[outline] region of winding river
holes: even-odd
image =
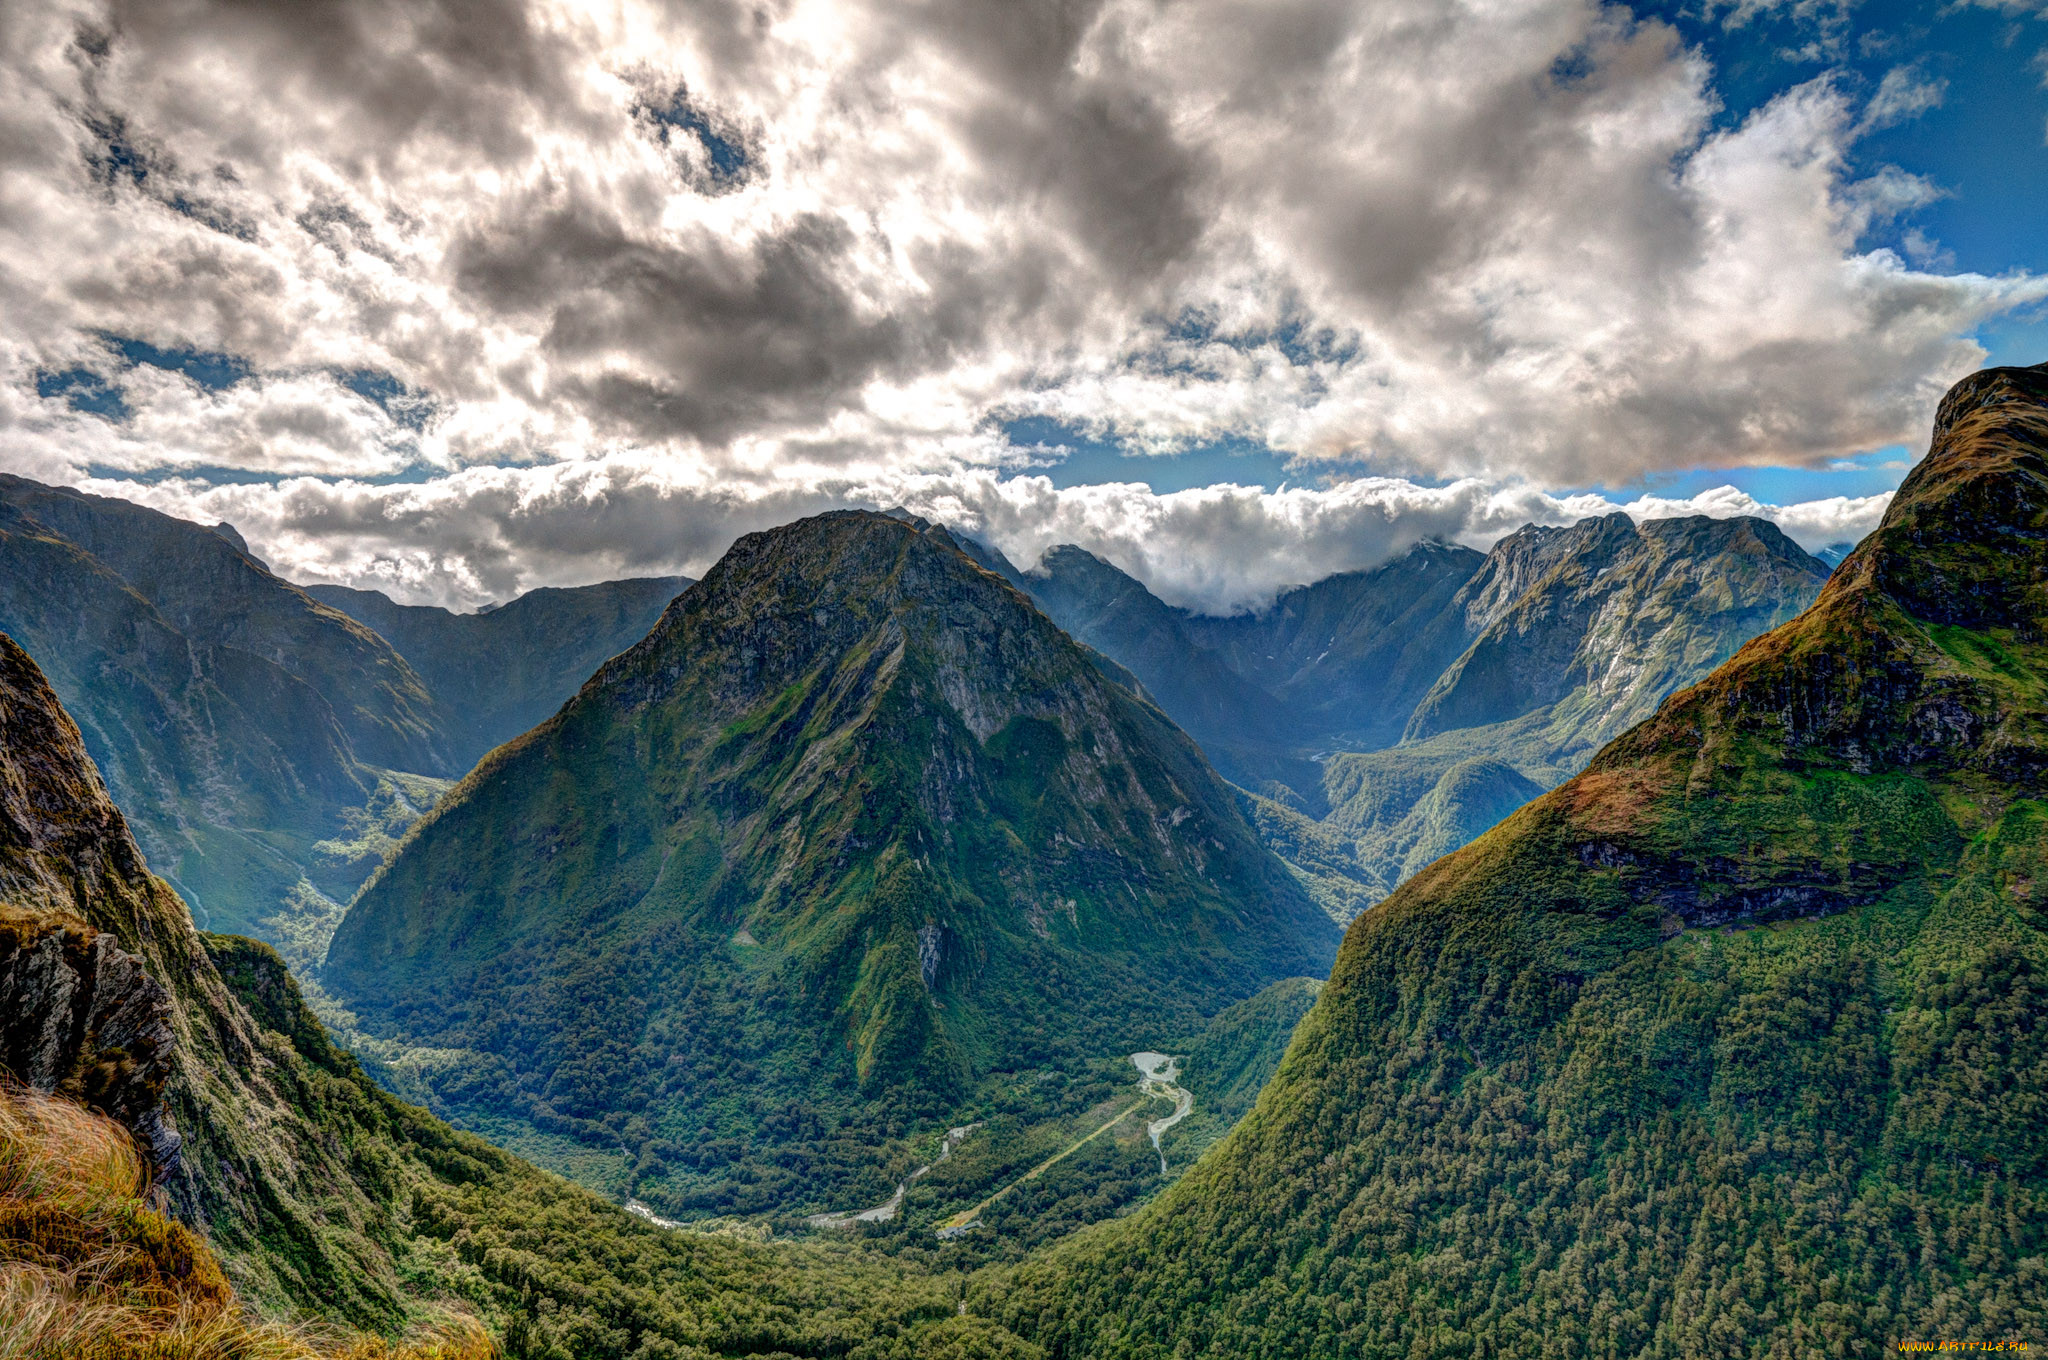
[[[1162,1135],[1193,1112],[1193,1094],[1178,1084],[1179,1068],[1177,1058],[1156,1052],[1138,1052],[1130,1056],[1140,1075],[1140,1087],[1145,1094],[1165,1097],[1174,1100],[1175,1110],[1170,1116],[1148,1122],[1147,1131],[1155,1151],[1159,1153],[1162,1176],[1167,1172],[1167,1162],[1161,1144]]]

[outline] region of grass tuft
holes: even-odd
[[[436,1334],[398,1345],[373,1337],[329,1336],[248,1317],[205,1239],[153,1206],[142,1158],[125,1128],[106,1117],[10,1083],[0,1085],[0,1355],[13,1360],[490,1360],[497,1352],[478,1323],[459,1318]]]

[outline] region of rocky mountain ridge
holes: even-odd
[[[259,942],[198,932],[174,892],[150,875],[68,717],[33,661],[0,634],[0,1075],[120,1120],[150,1155],[152,1185],[93,1211],[106,1186],[65,1181],[92,1157],[88,1146],[52,1161],[19,1142],[21,1100],[8,1098],[0,1138],[8,1170],[0,1248],[9,1269],[5,1336],[37,1355],[102,1354],[109,1335],[123,1354],[399,1355],[430,1358],[498,1354],[509,1360],[763,1354],[1027,1360],[1037,1353],[1001,1327],[961,1316],[946,1284],[923,1271],[835,1250],[667,1232],[391,1097],[330,1042],[277,955]],[[121,1284],[155,1267],[212,1296],[212,1313],[192,1317],[159,1288],[138,1302],[178,1327],[149,1337],[124,1331],[108,1300],[137,1301]],[[37,1273],[67,1266],[89,1273],[39,1295]],[[207,1239],[203,1253],[151,1208],[161,1205]],[[409,1335],[423,1340],[399,1352],[383,1341]]]
[[[1166,606],[1129,576],[1076,547],[1052,548],[1032,571],[1019,571],[991,549],[979,548],[982,561],[1028,592],[1068,631],[1122,663],[1250,795],[1245,811],[1335,918],[1346,922],[1436,855],[1456,847],[1534,794],[1575,772],[1608,739],[1649,714],[1666,695],[1703,676],[1751,637],[1792,617],[1816,597],[1829,569],[1762,519],[1693,517],[1642,522],[1617,513],[1561,527],[1527,525],[1485,553],[1428,542],[1374,571],[1345,574],[1282,593],[1266,611],[1210,619]]]
[[[0,626],[37,658],[82,728],[88,748],[149,857],[213,927],[262,935],[304,965],[317,960],[344,904],[408,825],[485,750],[556,708],[600,662],[640,638],[673,594],[661,580],[533,593],[473,622],[436,610],[407,611],[369,592],[340,592],[340,608],[272,573],[229,526],[200,526],[130,503],[0,475]],[[393,626],[433,676],[430,680],[358,613]]]

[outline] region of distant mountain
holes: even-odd
[[[377,861],[379,851],[460,771],[436,702],[416,672],[377,634],[273,575],[231,535],[126,503],[0,475],[0,627],[33,652],[81,726],[86,744],[149,856],[214,926],[283,937],[295,915],[346,899]]]
[[[602,663],[645,637],[670,601],[692,582],[685,577],[629,578],[585,587],[536,589],[483,613],[459,614],[438,607],[401,605],[378,592],[331,585],[306,585],[306,593],[372,628],[395,647],[421,678],[444,712],[443,727],[464,770],[489,750],[547,719]]]
[[[1283,593],[1267,611],[1216,619],[1165,606],[1128,575],[1076,548],[1053,548],[1037,568],[1021,573],[990,550],[980,550],[1066,628],[1131,669],[1160,704],[1204,744],[1221,769],[1257,795],[1246,811],[1332,914],[1345,921],[1431,859],[1463,843],[1534,794],[1576,771],[1606,741],[1730,655],[1747,639],[1798,614],[1817,595],[1828,569],[1764,520],[1693,517],[1642,523],[1619,513],[1560,528],[1528,525],[1485,553],[1427,543],[1374,571],[1345,574]]]
[[[1820,560],[1831,567],[1837,566],[1853,552],[1856,544],[1844,541],[1831,544],[1816,551],[1814,555]]]
[[[9,1353],[30,1356],[308,1355],[318,1353],[448,1360],[486,1353],[478,1344],[387,1350],[385,1337],[482,1321],[491,1354],[519,1360],[558,1356],[858,1355],[880,1360],[1012,1360],[1031,1353],[999,1326],[958,1316],[951,1284],[914,1267],[831,1251],[666,1231],[383,1092],[329,1040],[277,955],[259,942],[196,931],[182,901],[148,870],[70,721],[32,659],[0,634],[0,1075],[0,1162],[8,1181],[0,1243],[10,1274],[0,1325]],[[39,1157],[22,1136],[20,1086],[80,1104],[125,1126],[146,1164],[149,1197],[109,1187],[107,1146],[81,1140]],[[81,1127],[76,1110],[57,1133]]]
[[[1398,741],[1409,711],[1465,646],[1464,630],[1451,602],[1484,561],[1478,552],[1428,541],[1374,569],[1340,574],[1283,592],[1265,611],[1222,618],[1190,615],[1190,635],[1237,673],[1258,684],[1275,699],[1291,741],[1317,755],[1339,749],[1374,749]]]
[[[2028,1337],[2048,1318],[2048,1117],[2048,921],[2037,902],[2048,850],[2048,368],[1987,370],[1958,384],[1940,406],[1931,453],[1908,475],[1879,528],[1836,570],[1813,609],[1757,640],[1604,749],[1584,772],[1417,876],[1350,929],[1332,977],[1249,1120],[1152,1207],[1052,1254],[969,1302],[1063,1356],[1434,1354],[1672,1355],[1893,1352],[1947,1337]]]
[[[324,982],[445,1112],[588,1171],[623,1154],[622,1188],[666,1213],[840,1208],[853,1195],[887,1196],[881,1144],[919,1125],[941,1129],[984,1082],[1154,1047],[1197,1033],[1206,1017],[1280,979],[1321,971],[1336,930],[1255,836],[1197,746],[1007,584],[969,559],[946,531],[878,514],[842,511],[741,539],[638,646],[607,664],[557,716],[489,757],[421,825],[352,906],[331,946]]]
[[[1448,601],[1485,559],[1473,550],[1431,543],[1373,570],[1342,574],[1282,593],[1273,606],[1257,614],[1219,619],[1168,606],[1122,570],[1075,546],[1055,546],[1029,571],[1020,571],[992,547],[968,544],[979,560],[1023,589],[1066,631],[1127,667],[1176,722],[1197,739],[1225,774],[1246,788],[1315,803],[1321,774],[1316,757],[1335,749],[1372,748],[1397,741],[1412,708],[1466,643],[1459,625],[1447,616]]]
[[[552,713],[603,661],[640,639],[684,583],[673,578],[534,592],[475,617],[397,605],[372,592],[295,585],[272,574],[230,525],[201,526],[129,503],[0,475],[0,626],[32,651],[83,730],[88,748],[152,863],[176,883],[208,925],[267,938],[302,967],[319,959],[342,907],[411,823],[484,752]]]

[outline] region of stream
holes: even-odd
[[[1174,1100],[1175,1108],[1171,1116],[1147,1122],[1147,1131],[1153,1146],[1160,1157],[1161,1175],[1167,1174],[1167,1161],[1160,1144],[1163,1134],[1189,1115],[1193,1107],[1193,1094],[1178,1084],[1179,1068],[1177,1058],[1156,1052],[1137,1052],[1130,1057],[1140,1074],[1140,1087],[1145,1094],[1162,1096]]]

